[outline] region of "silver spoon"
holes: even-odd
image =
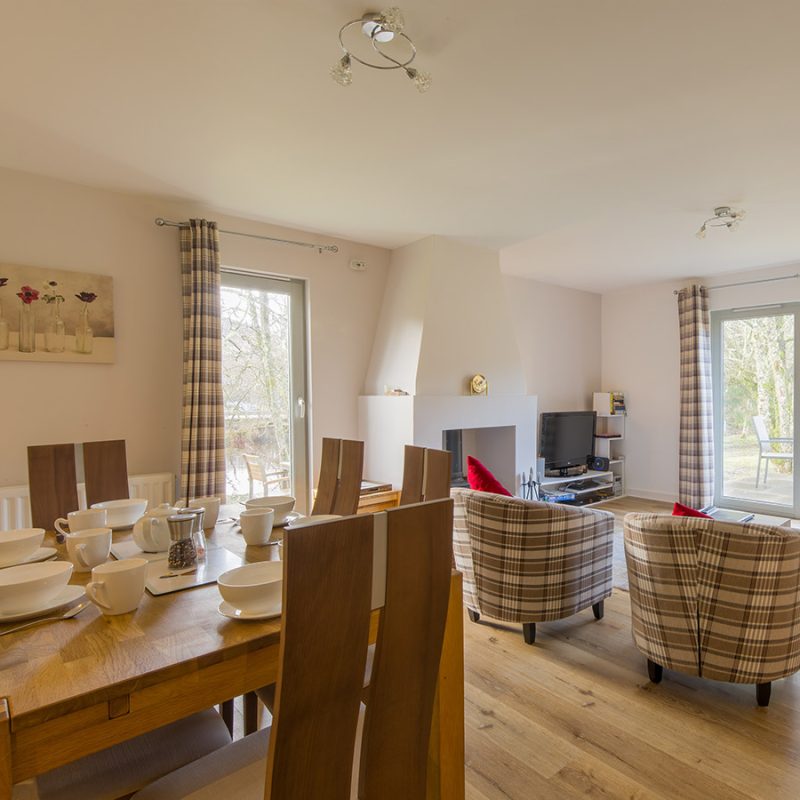
[[[45,622],[58,621],[72,618],[76,616],[90,605],[90,601],[86,600],[68,610],[62,614],[48,617],[44,617],[7,630],[1,631],[0,636],[14,633]]]

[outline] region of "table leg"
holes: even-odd
[[[244,711],[244,735],[248,735],[254,733],[258,730],[258,695],[254,692],[249,692],[243,697]]]
[[[428,762],[428,800],[465,800],[464,691],[463,624],[462,580],[460,573],[454,573],[451,582],[450,594],[437,691],[434,708]]]
[[[10,713],[7,699],[0,697],[0,800],[10,800],[12,793],[12,778]]]
[[[234,699],[229,699],[220,704],[220,714],[230,733],[233,737],[234,727]]]

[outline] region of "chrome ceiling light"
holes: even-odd
[[[745,211],[741,210],[734,210],[727,206],[723,206],[714,208],[714,216],[704,221],[700,228],[695,235],[700,239],[705,239],[707,228],[714,227],[724,227],[730,230],[735,230],[738,226],[745,215]]]
[[[403,31],[405,24],[401,10],[396,7],[391,7],[379,13],[367,12],[360,18],[346,22],[339,31],[339,43],[344,54],[330,71],[331,77],[342,86],[349,86],[352,82],[352,62],[355,61],[367,67],[385,70],[402,69],[420,93],[427,91],[431,84],[431,75],[411,66],[417,55],[416,47],[411,40]],[[345,45],[344,39],[347,32],[356,26],[360,26],[361,32],[369,41],[374,51],[383,61],[377,63],[358,56]],[[393,41],[401,42],[407,52],[402,58],[396,58],[380,47]]]

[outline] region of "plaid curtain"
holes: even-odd
[[[183,307],[184,350],[181,477],[181,497],[187,499],[204,496],[217,496],[225,500],[224,422],[221,374],[220,276],[219,242],[216,222],[192,219],[187,227],[181,227],[181,259]]]
[[[712,503],[714,486],[714,451],[710,324],[707,287],[696,285],[680,290],[678,297],[680,340],[680,434],[679,457],[679,500],[692,508],[701,508]]]

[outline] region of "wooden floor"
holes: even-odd
[[[774,683],[771,704],[766,710],[756,707],[754,687],[706,681],[667,671],[658,687],[648,681],[644,660],[632,644],[628,594],[615,588],[602,621],[595,621],[590,609],[564,621],[537,625],[537,643],[525,646],[519,625],[465,622],[467,797],[471,800],[527,800],[555,798],[661,798],[672,800],[741,800],[749,798],[797,800],[800,796],[800,680],[797,676]],[[603,505],[620,516],[632,510],[664,510],[663,504],[626,499]]]

